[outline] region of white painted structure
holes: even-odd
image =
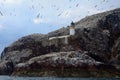
[[[70,43],[68,41],[68,39],[70,36],[74,36],[75,34],[75,25],[73,25],[69,27],[69,35],[59,36],[49,38],[50,44],[52,40],[59,39],[64,39],[64,43],[66,44]]]
[[[61,36],[53,37],[49,38],[49,40],[58,39],[65,39],[65,44],[68,44],[68,37],[70,37],[70,35],[64,35],[66,36]]]
[[[71,36],[69,35],[64,35],[66,36],[61,36],[53,37],[49,38],[49,40],[56,39],[56,38],[60,39],[61,38],[66,38]]]
[[[75,28],[76,27],[72,26],[70,28],[70,35],[75,35]]]

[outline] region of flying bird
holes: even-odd
[[[65,15],[66,17],[68,14],[68,12],[66,12]]]
[[[3,14],[0,10],[0,15],[3,16]]]
[[[55,9],[58,10],[59,10],[59,8]]]
[[[59,14],[57,15],[60,16],[61,16],[62,13],[61,13]]]
[[[42,5],[41,8],[44,8]]]
[[[98,5],[93,6],[96,8],[97,6]]]
[[[40,17],[40,13],[35,17],[39,18]]]
[[[80,5],[78,4],[75,6],[78,7]]]

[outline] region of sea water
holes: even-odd
[[[56,77],[16,77],[4,76],[0,76],[0,80],[120,80],[120,78],[73,78],[67,77],[69,78]]]

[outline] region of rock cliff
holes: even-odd
[[[76,28],[76,35],[69,37],[69,44],[65,44],[61,41],[57,42],[59,43],[54,42],[52,42],[56,44],[50,45],[49,37],[50,38],[51,37],[67,35],[69,34],[69,27],[63,28],[60,29],[49,33],[44,35],[45,34],[34,34],[23,37],[9,46],[4,49],[1,56],[0,69],[0,74],[17,75],[23,76],[27,75],[32,76],[71,76],[92,77],[111,77],[120,76],[120,8],[119,8],[109,11],[108,11],[90,16],[86,17],[78,22],[74,23]]]

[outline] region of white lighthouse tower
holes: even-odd
[[[70,35],[75,35],[75,25],[72,21],[70,28]]]

